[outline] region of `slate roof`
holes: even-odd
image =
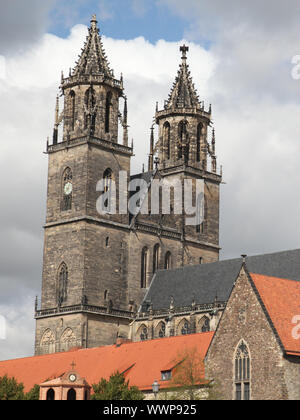
[[[157,272],[153,279],[148,291],[145,296],[143,304],[151,301],[154,310],[169,309],[171,297],[174,297],[174,307],[190,306],[194,299],[197,304],[204,304],[213,303],[216,297],[221,302],[227,301],[230,295],[232,288],[242,266],[242,258],[225,260],[214,263],[192,266],[188,266],[172,270],[165,270]],[[253,256],[246,258],[246,265],[249,272],[269,276],[300,281],[300,249],[296,250],[286,251],[276,253]]]

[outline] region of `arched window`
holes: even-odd
[[[160,247],[159,244],[157,244],[154,246],[153,257],[153,273],[155,273],[159,268],[160,251]]]
[[[68,268],[66,264],[62,263],[58,271],[58,304],[60,305],[67,301],[68,278]]]
[[[204,124],[200,123],[197,128],[197,140],[196,157],[196,161],[199,162],[201,161],[201,141],[203,133],[203,125]]]
[[[236,352],[235,357],[235,379],[234,377],[235,385],[235,400],[250,400],[250,357],[248,348],[246,344],[242,341],[239,345]]]
[[[109,246],[109,237],[106,237],[105,242],[105,247],[108,248]]]
[[[210,330],[210,321],[208,317],[204,316],[199,322],[200,332],[209,332]]]
[[[76,96],[74,91],[72,90],[70,93],[70,97],[69,101],[70,105],[70,125],[71,131],[74,131],[75,127],[75,104]]]
[[[61,210],[63,211],[67,211],[72,209],[72,205],[73,187],[73,178],[72,171],[69,167],[64,170],[62,177],[62,195]]]
[[[182,121],[179,123],[178,130],[178,135],[179,139],[178,148],[178,159],[181,159],[183,156],[182,144],[184,132],[185,132],[185,125],[184,121]]]
[[[109,91],[107,94],[106,98],[105,115],[105,132],[108,133],[110,132],[110,118],[112,102],[112,93]]]
[[[40,350],[41,354],[48,354],[55,353],[55,337],[53,333],[50,329],[47,329],[44,333],[41,340],[40,345]]]
[[[157,326],[155,330],[155,337],[157,337],[161,338],[165,337],[166,333],[166,325],[162,320]]]
[[[91,87],[86,91],[85,96],[85,129],[90,129],[91,133],[94,133],[95,129],[96,117],[96,99],[95,90]]]
[[[55,393],[53,389],[51,387],[47,392],[46,396],[46,400],[48,401],[52,401],[55,400]]]
[[[196,202],[197,207],[196,211],[197,213],[196,218],[197,216],[196,228],[196,232],[199,233],[203,234],[205,231],[205,227],[206,207],[206,202],[204,194],[202,192],[198,195],[197,200],[197,204]]]
[[[104,193],[106,194],[106,198],[104,201],[104,206],[107,210],[109,212],[111,211],[112,205],[112,187],[113,175],[112,170],[108,168],[109,169],[106,169],[103,175],[104,185]]]
[[[142,325],[139,329],[139,330],[138,334],[141,341],[145,341],[148,340],[148,330],[146,326],[144,325]]]
[[[141,287],[142,289],[147,287],[147,281],[148,263],[148,250],[149,249],[145,248],[142,250],[141,263]]]
[[[167,270],[171,269],[172,267],[172,259],[171,252],[168,251],[165,256],[165,267],[163,267]]]
[[[77,343],[76,337],[72,329],[70,328],[66,328],[62,334],[61,336],[60,343],[60,350],[63,351],[67,351],[71,349],[72,348],[76,347]]]
[[[191,327],[189,322],[185,319],[183,319],[180,323],[178,327],[179,333],[179,334],[184,335],[192,334],[191,333]]]
[[[171,159],[170,158],[170,124],[167,122],[166,122],[163,127],[163,141],[165,156],[163,157],[167,160]]]
[[[67,400],[71,400],[72,401],[76,400],[76,391],[72,388],[68,391],[67,396]]]

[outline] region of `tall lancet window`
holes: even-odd
[[[86,91],[85,96],[85,103],[84,101],[85,108],[85,129],[90,129],[90,130],[93,134],[95,130],[96,116],[96,101],[95,90],[91,87]]]
[[[185,125],[184,121],[182,121],[179,123],[178,130],[178,159],[181,159],[183,156],[183,150],[182,146],[184,135],[185,129]]]
[[[172,267],[172,257],[171,252],[168,251],[165,256],[165,267],[163,267],[167,270],[171,269]]]
[[[164,155],[165,153],[164,159],[169,160],[170,158],[170,125],[167,121],[164,125],[163,130],[163,137]]]
[[[103,175],[104,185],[104,191],[105,197],[104,206],[108,213],[111,211],[112,207],[112,188],[113,174],[111,169],[106,169]]]
[[[110,132],[110,119],[111,115],[112,97],[112,93],[108,91],[106,99],[105,114],[105,132],[108,133]]]
[[[197,128],[197,140],[196,157],[196,161],[199,162],[201,161],[201,141],[203,133],[203,125],[204,124],[200,123]]]
[[[145,248],[142,250],[141,263],[141,288],[143,289],[147,287],[147,281],[148,263],[148,250],[149,249]]]
[[[75,104],[76,96],[74,91],[72,90],[70,93],[69,104],[70,102],[70,127],[71,131],[74,131],[75,127]]]
[[[160,252],[160,248],[159,244],[157,244],[154,246],[153,257],[153,273],[154,273],[158,270],[159,266]]]
[[[246,344],[242,341],[239,345],[236,352],[235,357],[235,375],[234,379],[235,383],[235,400],[250,400],[250,356],[248,348]]]
[[[73,178],[72,171],[69,167],[65,169],[65,170],[62,177],[62,193],[61,210],[63,211],[67,211],[72,209],[73,188]]]
[[[60,305],[66,302],[67,298],[68,278],[68,268],[66,264],[62,263],[59,269],[58,274],[58,304]]]

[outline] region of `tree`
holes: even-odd
[[[39,385],[34,385],[34,387],[25,395],[25,399],[28,400],[39,400],[40,390],[40,389]]]
[[[217,399],[213,396],[217,396],[216,383],[210,381],[205,378],[204,360],[200,355],[197,348],[191,348],[179,353],[177,357],[178,363],[173,370],[170,384],[173,391],[170,399],[185,400],[200,400]]]
[[[91,397],[92,400],[143,400],[144,396],[142,392],[135,386],[129,387],[129,381],[126,381],[124,375],[117,372],[110,376],[110,380],[101,379],[101,381],[97,384],[92,385],[94,393]]]
[[[10,378],[6,375],[2,377],[0,377],[0,400],[23,400],[25,399],[24,390],[24,386],[22,383],[18,383],[15,378]]]

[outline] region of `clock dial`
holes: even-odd
[[[77,379],[75,374],[71,374],[69,377],[69,379],[71,382],[75,382],[76,380]]]
[[[68,182],[66,185],[65,183],[64,190],[65,195],[70,195],[72,192],[73,186],[72,188],[72,183]]]

